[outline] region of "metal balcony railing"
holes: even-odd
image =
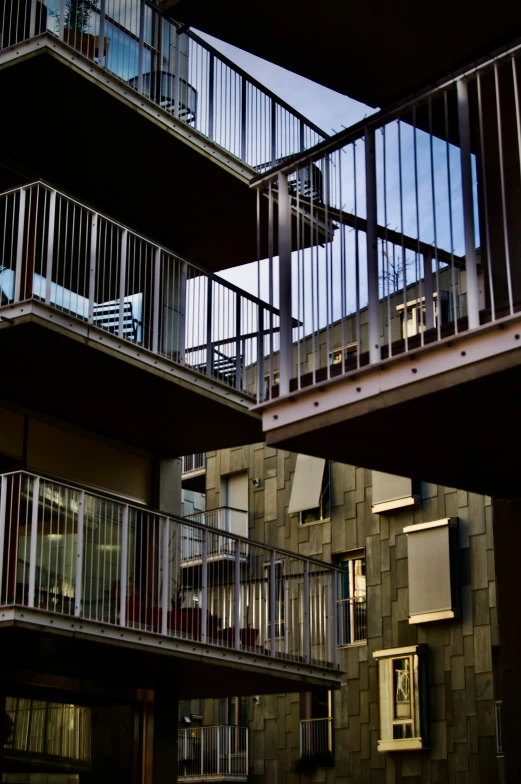
[[[0,4],[0,50],[47,33],[56,37],[163,109],[219,145],[251,167],[269,167],[281,158],[313,147],[327,135],[194,33],[180,30],[174,23],[164,18],[156,6],[144,0],[14,0]]]
[[[338,600],[338,646],[344,646],[349,645],[367,640],[367,605],[366,598],[347,598]]]
[[[233,533],[217,532],[202,524],[161,514],[145,507],[22,471],[0,476],[0,607],[26,607],[38,613],[65,616],[106,625],[201,642],[223,648],[251,651],[257,655],[336,668],[336,567],[289,552],[245,540]],[[182,562],[183,542],[197,537],[202,545],[199,560],[188,567]],[[212,559],[213,551],[230,553],[229,559]]]
[[[225,779],[229,777],[234,780],[247,780],[248,772],[248,728],[237,726],[221,726],[200,727],[178,730],[178,779],[182,781],[190,779],[198,780],[218,778]]]
[[[272,171],[259,175],[253,183],[272,204],[268,243],[278,255],[280,297],[270,301],[281,308],[280,355],[261,354],[264,375],[274,378],[280,372],[280,385],[258,388],[258,399],[285,395],[315,384],[429,346],[518,314],[521,303],[520,253],[516,230],[521,199],[521,116],[520,111],[521,45],[517,44],[389,110],[379,112],[317,146],[314,150],[277,165]],[[322,187],[295,188],[295,182],[314,181]]]
[[[6,699],[5,722],[6,727],[4,749],[8,756],[31,755],[46,758],[47,764],[63,762],[78,763],[88,766],[91,758],[91,718],[90,709],[86,707],[25,698],[8,696]]]
[[[300,751],[301,757],[309,757],[322,758],[333,752],[333,720],[331,716],[326,718],[301,720],[300,725]]]
[[[197,522],[210,528],[248,538],[248,512],[228,507],[221,507],[216,509],[197,513],[187,516],[183,519]],[[203,542],[201,529],[188,530],[183,538],[181,558],[183,562],[201,559]],[[220,557],[235,558],[235,548],[234,543],[220,536],[209,534],[207,538],[207,557],[214,559]],[[245,559],[248,555],[248,545],[241,541],[240,550],[240,558]]]
[[[252,394],[256,381],[255,373],[245,371],[256,361],[258,345],[263,345],[267,332],[263,326],[278,322],[278,313],[260,300],[114,221],[40,182],[0,194],[0,309],[28,300],[37,300],[82,322],[104,330],[129,343],[215,379],[235,389]]]
[[[193,472],[198,471],[204,470],[206,466],[206,453],[202,452],[203,453],[197,453],[186,455],[182,457],[182,473],[185,474]]]

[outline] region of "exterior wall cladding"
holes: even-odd
[[[328,521],[299,526],[298,516],[287,514],[296,459],[296,455],[257,444],[239,448],[207,453],[207,509],[221,506],[221,476],[240,471],[248,471],[250,534],[251,538],[329,561],[360,548],[365,548],[367,585],[367,642],[339,648],[339,665],[345,673],[341,689],[334,693],[332,702],[334,766],[316,769],[309,781],[343,784],[401,782],[408,784],[423,782],[503,782],[503,759],[497,752],[493,659],[498,641],[491,503],[488,497],[421,482],[418,505],[383,515],[372,514],[372,471],[332,462],[331,467],[331,517]],[[461,617],[453,620],[410,625],[406,526],[450,517],[459,518],[459,545],[458,550]],[[426,681],[428,748],[421,751],[378,752],[379,729],[378,671],[373,651],[423,644],[427,647]],[[281,694],[248,701],[251,781],[256,783],[299,782],[301,776],[292,769],[299,756],[300,695]],[[218,701],[205,700],[203,724],[218,724]],[[253,478],[261,480],[259,488],[252,483]]]

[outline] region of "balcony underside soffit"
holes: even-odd
[[[521,28],[517,6],[506,0],[499,0],[492,8],[489,2],[441,2],[429,7],[407,0],[398,4],[389,0],[376,4],[364,2],[344,3],[333,0],[317,3],[312,0],[267,0],[261,3],[245,3],[240,0],[222,0],[216,3],[209,0],[164,0],[160,4],[172,18],[190,25],[369,105],[382,107],[423,87],[519,35]]]
[[[0,330],[0,351],[4,368],[14,370],[0,374],[0,399],[61,419],[93,432],[98,432],[157,454],[168,456],[252,443],[262,440],[261,420],[258,415],[249,413],[247,399],[242,406],[233,401],[237,396],[232,392],[228,401],[226,394],[215,394],[202,377],[192,384],[180,381],[175,371],[167,378],[164,373],[153,372],[154,355],[150,367],[129,356],[122,358],[91,346],[79,336],[71,337],[33,321],[11,326],[4,324]],[[110,335],[105,335],[105,342],[110,341]]]
[[[381,405],[363,411],[361,406],[357,415],[340,408],[297,423],[269,431],[266,435],[267,444],[299,453],[309,454],[398,475],[502,498],[518,497],[521,460],[517,446],[521,438],[521,420],[519,416],[519,402],[521,394],[521,366],[517,366],[470,380],[468,371],[464,371],[459,380],[430,394],[420,394],[400,402],[400,391],[392,402],[388,395],[381,395]]]

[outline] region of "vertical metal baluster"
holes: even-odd
[[[241,565],[240,559],[241,549],[241,544],[240,540],[235,540],[235,557],[234,602],[234,620],[235,634],[234,645],[235,649],[239,650],[241,645],[240,636],[240,624],[241,620],[240,611]]]
[[[465,79],[460,79],[457,84],[458,117],[460,144],[462,191],[463,212],[464,224],[466,278],[467,282],[467,309],[469,330],[479,327],[479,291],[475,242],[475,233],[472,184],[471,155],[471,141],[467,83]],[[453,314],[456,321],[458,314]],[[441,310],[441,302],[437,307]]]
[[[236,334],[235,339],[235,389],[241,389],[242,385],[242,380],[241,376],[243,363],[241,355],[241,309],[242,299],[239,293],[235,293],[236,307],[235,330]]]
[[[127,583],[128,585],[128,525],[129,509],[128,505],[124,505],[122,510],[121,543],[121,562],[120,566],[121,570],[120,591],[120,626],[124,627],[126,623]]]
[[[55,227],[56,195],[56,190],[51,190],[49,196],[48,222],[47,245],[46,268],[46,290],[45,301],[48,306],[51,302],[52,279],[53,269],[54,241]]]
[[[94,302],[95,294],[96,272],[97,243],[98,235],[97,226],[98,228],[98,214],[93,212],[91,223],[90,254],[89,281],[89,308],[88,323],[93,324]]]
[[[424,286],[426,309],[425,325],[427,330],[433,329],[435,325],[434,318],[434,304],[432,278],[432,253],[429,249],[425,249],[423,255],[424,279]]]
[[[140,0],[139,32],[138,69],[138,92],[143,95],[143,81],[144,63],[145,41],[145,16],[146,4],[145,0]],[[150,78],[152,78],[152,74],[150,74]]]
[[[30,555],[29,575],[28,596],[28,606],[32,608],[35,604],[36,561],[38,532],[39,493],[40,481],[39,477],[34,477],[32,484],[32,505],[31,528]]]
[[[81,616],[81,605],[83,597],[83,558],[84,536],[84,520],[85,494],[83,490],[79,492],[77,526],[76,564],[75,575],[75,599],[74,614],[77,618]]]
[[[213,357],[212,334],[213,301],[213,282],[211,278],[207,276],[207,307],[206,311],[207,315],[207,334],[206,338],[207,352],[207,374],[210,378],[213,374]]]
[[[162,549],[162,574],[161,607],[161,632],[164,636],[168,634],[168,606],[170,579],[170,555],[169,551],[170,533],[170,529],[171,523],[169,518],[165,518],[163,522],[162,541],[161,545]]]
[[[24,240],[25,220],[26,202],[26,189],[22,188],[19,192],[19,208],[18,223],[15,266],[15,275],[14,302],[19,302],[21,293]]]
[[[59,24],[59,29],[58,36],[60,40],[64,40],[65,20],[66,4],[66,0],[60,0]]]
[[[124,337],[125,301],[126,284],[127,262],[128,236],[128,229],[123,229],[121,233],[120,252],[120,269],[119,292],[119,312],[118,335],[122,340]]]
[[[292,334],[292,275],[291,252],[291,215],[290,200],[287,175],[280,172],[278,176],[279,226],[279,255],[280,339],[280,396],[287,395],[290,391],[290,380],[292,376],[293,355]]]
[[[332,648],[330,654],[330,660],[334,668],[338,668],[338,586],[337,582],[338,578],[336,571],[333,571],[331,577],[331,611],[330,615]]]
[[[483,205],[485,229],[487,264],[488,278],[490,298],[491,316],[492,321],[495,321],[495,303],[492,261],[490,239],[490,232],[488,191],[486,171],[486,158],[483,119],[483,113],[480,75],[478,71],[477,78],[477,87],[478,107],[479,129],[480,151],[481,159],[481,186],[483,198]],[[516,112],[518,120],[518,146],[519,154],[521,157],[521,139],[519,136],[519,111],[517,85],[517,80],[515,80]]]
[[[271,162],[273,167],[276,163],[277,157],[277,131],[276,108],[276,102],[273,97],[271,100]]]
[[[246,163],[247,155],[247,84],[248,84],[246,79],[243,75],[241,78],[241,160]]]
[[[215,70],[215,56],[212,51],[209,56],[209,73],[208,77],[209,81],[208,90],[208,136],[212,141],[214,138],[214,100]]]
[[[271,555],[269,575],[269,600],[268,604],[269,608],[270,649],[270,655],[275,658],[276,652],[276,578],[275,555],[275,551],[271,551]]]
[[[2,598],[3,574],[4,564],[4,553],[6,533],[7,503],[7,497],[8,479],[5,475],[1,477],[0,494],[0,605],[3,603]],[[11,531],[9,528],[9,540],[11,537]]]
[[[377,195],[376,172],[375,139],[374,129],[366,126],[365,133],[365,153],[366,187],[367,233],[367,267],[368,289],[368,329],[369,357],[371,365],[379,361],[381,357],[380,346],[378,274],[377,239]]]
[[[180,87],[181,51],[180,53],[181,45],[181,37],[176,28],[175,41],[176,39],[175,57],[174,102],[174,115],[176,119],[179,119],[180,111],[180,98],[181,94]]]
[[[202,534],[201,561],[202,559],[201,574],[201,642],[205,643],[207,640],[207,617],[208,595],[208,562],[207,557],[208,553],[207,546],[207,532],[205,529]]]
[[[160,289],[161,267],[161,249],[156,246],[154,253],[154,267],[153,298],[152,336],[152,351],[157,354],[159,350],[159,321],[160,299],[161,294]]]
[[[105,27],[106,0],[100,0],[99,13],[99,28],[98,51],[98,64],[100,67],[104,67],[103,61],[104,49]]]
[[[304,565],[303,597],[303,626],[304,638],[303,643],[304,659],[305,663],[310,664],[310,612],[309,601],[310,597],[309,592],[309,562],[305,560]]]

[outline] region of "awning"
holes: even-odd
[[[325,464],[325,459],[299,454],[297,457],[296,467],[292,487],[289,508],[289,513],[294,514],[305,510],[317,508],[320,503],[321,490]]]

